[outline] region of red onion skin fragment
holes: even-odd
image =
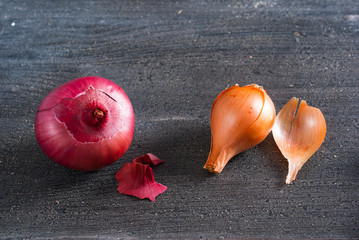
[[[152,201],[155,201],[155,197],[162,193],[166,191],[167,187],[161,184],[157,183],[154,179],[152,168],[148,165],[143,164],[138,162],[131,163],[125,163],[123,167],[116,173],[116,178],[119,183],[117,190],[123,194],[135,196],[141,199],[148,198]]]
[[[39,106],[35,120],[35,133],[39,146],[48,157],[59,164],[72,169],[88,171],[96,170],[112,163],[120,158],[127,150],[131,143],[133,135],[135,122],[133,109],[130,101],[123,89],[111,81],[104,78],[91,76],[89,77],[84,77],[73,80],[60,86],[47,95]]]
[[[133,163],[138,162],[140,163],[154,165],[154,166],[159,164],[163,162],[165,162],[154,155],[150,153],[148,153],[144,155],[136,158],[133,161]]]

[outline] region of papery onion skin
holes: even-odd
[[[306,101],[302,100],[299,105],[298,110],[297,109],[299,99],[294,97],[289,101],[277,115],[275,124],[272,130],[273,137],[278,147],[284,156],[288,161],[288,165],[289,171],[286,179],[286,183],[289,184],[295,179],[298,172],[304,164],[319,148],[324,140],[326,133],[326,124],[325,119],[320,109],[313,107],[307,105]]]
[[[211,149],[206,163],[204,168],[213,173],[220,173],[231,158],[239,153],[255,146],[265,139],[269,133],[275,121],[275,106],[265,90],[256,84],[239,87],[238,85],[228,88],[221,93],[219,95],[214,102],[211,113],[211,130],[212,134],[211,141]]]
[[[133,135],[135,122],[134,113],[131,102],[123,89],[108,79],[94,76],[89,76],[76,79],[66,83],[55,89],[46,96],[40,105],[37,112],[35,120],[35,133],[39,146],[48,157],[54,161],[68,168],[86,171],[97,170],[114,162],[120,158],[127,150],[131,143]]]
[[[147,164],[143,164],[139,162],[135,162],[131,163],[125,163],[123,167],[117,172],[115,177],[119,184],[117,190],[123,194],[135,196],[141,199],[148,198],[152,201],[155,201],[155,198],[160,194],[166,191],[167,187],[155,181],[152,168]]]
[[[160,159],[156,156],[154,154],[148,153],[144,155],[133,159],[133,163],[139,162],[138,163],[154,165],[154,166],[164,162],[164,161]]]

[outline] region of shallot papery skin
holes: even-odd
[[[139,162],[134,162],[132,163],[125,163],[123,167],[116,173],[116,178],[119,184],[117,190],[123,194],[135,196],[141,199],[148,198],[152,201],[155,201],[155,197],[167,190],[167,187],[161,184],[157,183],[154,179],[152,168],[147,164],[143,164]]]
[[[218,95],[213,104],[211,114],[211,132],[212,132],[210,153],[204,168],[213,173],[220,173],[231,158],[244,151],[255,146],[264,140],[271,130],[275,120],[275,108],[271,99],[263,88],[255,84],[240,87],[236,85],[226,89]]]
[[[287,185],[295,179],[298,172],[304,164],[319,148],[324,140],[326,133],[326,124],[325,119],[320,109],[313,107],[307,105],[306,101],[302,100],[298,106],[299,98],[292,98],[282,109],[277,116],[272,132],[275,142],[283,155],[288,161],[288,165],[289,171],[286,180]]]
[[[35,120],[35,133],[39,146],[48,157],[59,164],[72,169],[89,171],[98,169],[110,164],[119,159],[127,150],[131,143],[133,135],[135,119],[133,109],[130,101],[123,89],[113,82],[104,78],[92,76],[75,79],[62,85],[55,89],[46,96],[40,105],[37,112]]]

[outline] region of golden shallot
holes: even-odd
[[[286,180],[287,185],[295,179],[298,172],[304,164],[318,149],[324,140],[326,133],[326,123],[323,114],[318,108],[312,107],[307,105],[306,101],[302,100],[298,106],[299,98],[292,98],[283,108],[278,114],[272,131],[275,142],[284,156],[288,161],[289,171]]]
[[[211,172],[220,173],[231,158],[239,153],[244,151],[260,143],[269,133],[275,121],[275,108],[273,102],[267,94],[266,90],[255,84],[240,87],[236,85],[225,90],[216,98],[212,107],[211,116],[211,132],[212,132],[210,153],[204,168]]]

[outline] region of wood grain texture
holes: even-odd
[[[359,239],[359,150],[358,130],[359,120],[359,3],[355,0],[333,1],[199,1],[32,1],[18,1],[2,0],[0,4],[0,178],[0,238],[46,238],[203,239],[273,238]],[[87,173],[68,170],[50,161],[41,151],[34,136],[33,123],[37,108],[44,97],[54,88],[72,79],[87,75],[97,75],[113,80],[124,89],[133,103],[136,119],[134,139],[129,150],[117,163],[95,172]],[[256,83],[265,87],[279,111],[292,96],[305,98],[309,105],[321,108],[327,122],[327,136],[322,146],[303,167],[294,183],[288,187],[284,183],[288,165],[276,146],[271,134],[259,145],[233,158],[220,175],[213,175],[202,169],[210,148],[210,110],[215,97],[225,88],[236,83],[242,85]],[[116,190],[115,174],[123,164],[149,151],[166,161],[154,169],[155,180],[169,188],[153,202],[119,194]]]

